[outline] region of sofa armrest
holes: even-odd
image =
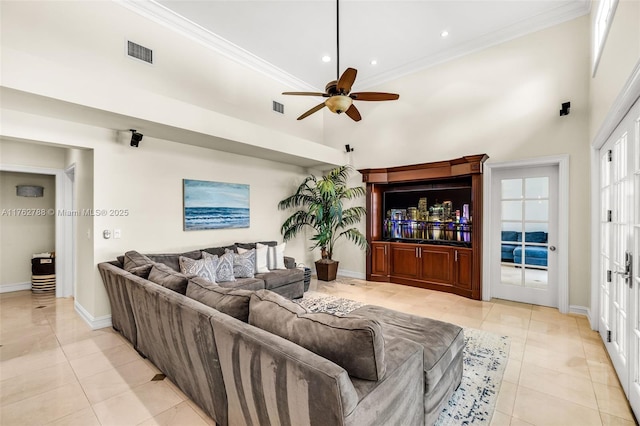
[[[296,268],[296,265],[295,258],[287,256],[284,256],[284,260],[285,266],[287,269],[292,269]]]

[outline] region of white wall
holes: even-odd
[[[34,1],[30,2],[0,2],[0,30],[3,85],[17,89],[32,92],[147,119],[157,119],[161,123],[172,124],[176,121],[197,123],[208,112],[241,119],[247,127],[258,125],[264,128],[263,133],[270,130],[321,143],[323,139],[322,113],[301,122],[295,121],[297,115],[315,105],[316,100],[302,97],[283,97],[280,92],[292,89],[256,71],[247,68],[178,33],[139,15],[116,2],[62,2]],[[150,65],[128,58],[124,52],[127,38],[154,50],[155,65]],[[162,110],[167,104],[193,107],[189,115]],[[286,104],[285,115],[272,112],[272,99]],[[228,129],[222,128],[208,130],[221,137]],[[152,127],[141,129],[145,135],[156,130]],[[287,140],[280,136],[281,144]]]
[[[55,209],[55,176],[50,175],[10,172],[1,171],[0,176],[0,234],[0,285],[23,284],[31,281],[31,262],[32,254],[55,251],[55,215],[49,214],[48,209]],[[43,197],[20,197],[16,195],[16,185],[35,185],[44,187]],[[22,214],[13,209],[24,209],[30,214]]]
[[[95,264],[112,259],[130,249],[145,252],[177,252],[238,242],[262,240],[281,240],[280,227],[288,213],[277,210],[277,202],[291,194],[305,175],[305,171],[298,167],[145,137],[138,148],[131,147],[112,131],[3,109],[1,116],[2,131],[16,138],[66,145],[84,149],[70,149],[65,161],[67,165],[76,163],[77,208],[112,209],[127,209],[130,215],[123,217],[79,217],[77,226],[78,246],[78,273],[76,301],[95,318],[109,314],[109,303]],[[182,193],[183,178],[250,184],[251,228],[183,232]],[[301,238],[287,244],[285,254],[295,257],[298,262],[309,264],[313,256],[306,250],[308,242]],[[106,229],[121,229],[121,239],[103,239],[102,232]]]
[[[631,0],[620,0],[617,7],[596,74],[590,81],[590,139],[594,138],[601,126],[614,101],[619,94],[640,59],[640,2]],[[592,6],[591,21],[592,26],[600,2],[595,2]]]
[[[588,307],[589,297],[589,272],[583,261],[588,258],[590,239],[588,234],[589,188],[588,116],[589,112],[589,17],[581,18],[537,32],[385,84],[375,90],[400,93],[400,101],[357,104],[364,119],[356,124],[339,116],[325,117],[325,132],[328,143],[336,148],[348,143],[356,149],[351,155],[356,168],[387,167],[452,159],[466,155],[487,153],[492,161],[507,161],[562,154],[570,154],[570,304]],[[343,245],[335,258],[347,260],[348,268],[364,273],[364,254],[350,245]],[[571,115],[559,117],[560,103],[571,100]]]

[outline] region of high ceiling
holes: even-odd
[[[589,12],[590,0],[435,0],[393,1],[341,0],[340,5],[340,70],[350,67],[358,69],[357,89],[366,89],[417,70],[575,18]],[[281,1],[259,0],[158,0],[154,2],[128,2],[128,6],[176,28],[180,31],[210,44],[213,48],[270,74],[294,88],[322,90],[327,82],[336,78],[336,0],[287,0]],[[322,62],[322,56],[331,56],[331,62]],[[449,33],[442,38],[443,30]]]

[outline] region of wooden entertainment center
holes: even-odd
[[[371,248],[367,255],[366,280],[403,284],[453,293],[477,300],[481,300],[482,256],[482,179],[483,163],[489,158],[485,153],[446,161],[396,167],[359,170],[366,185],[366,236]]]

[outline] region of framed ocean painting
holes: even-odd
[[[207,181],[183,179],[184,231],[195,230],[235,228],[249,228],[250,222],[249,185]]]

